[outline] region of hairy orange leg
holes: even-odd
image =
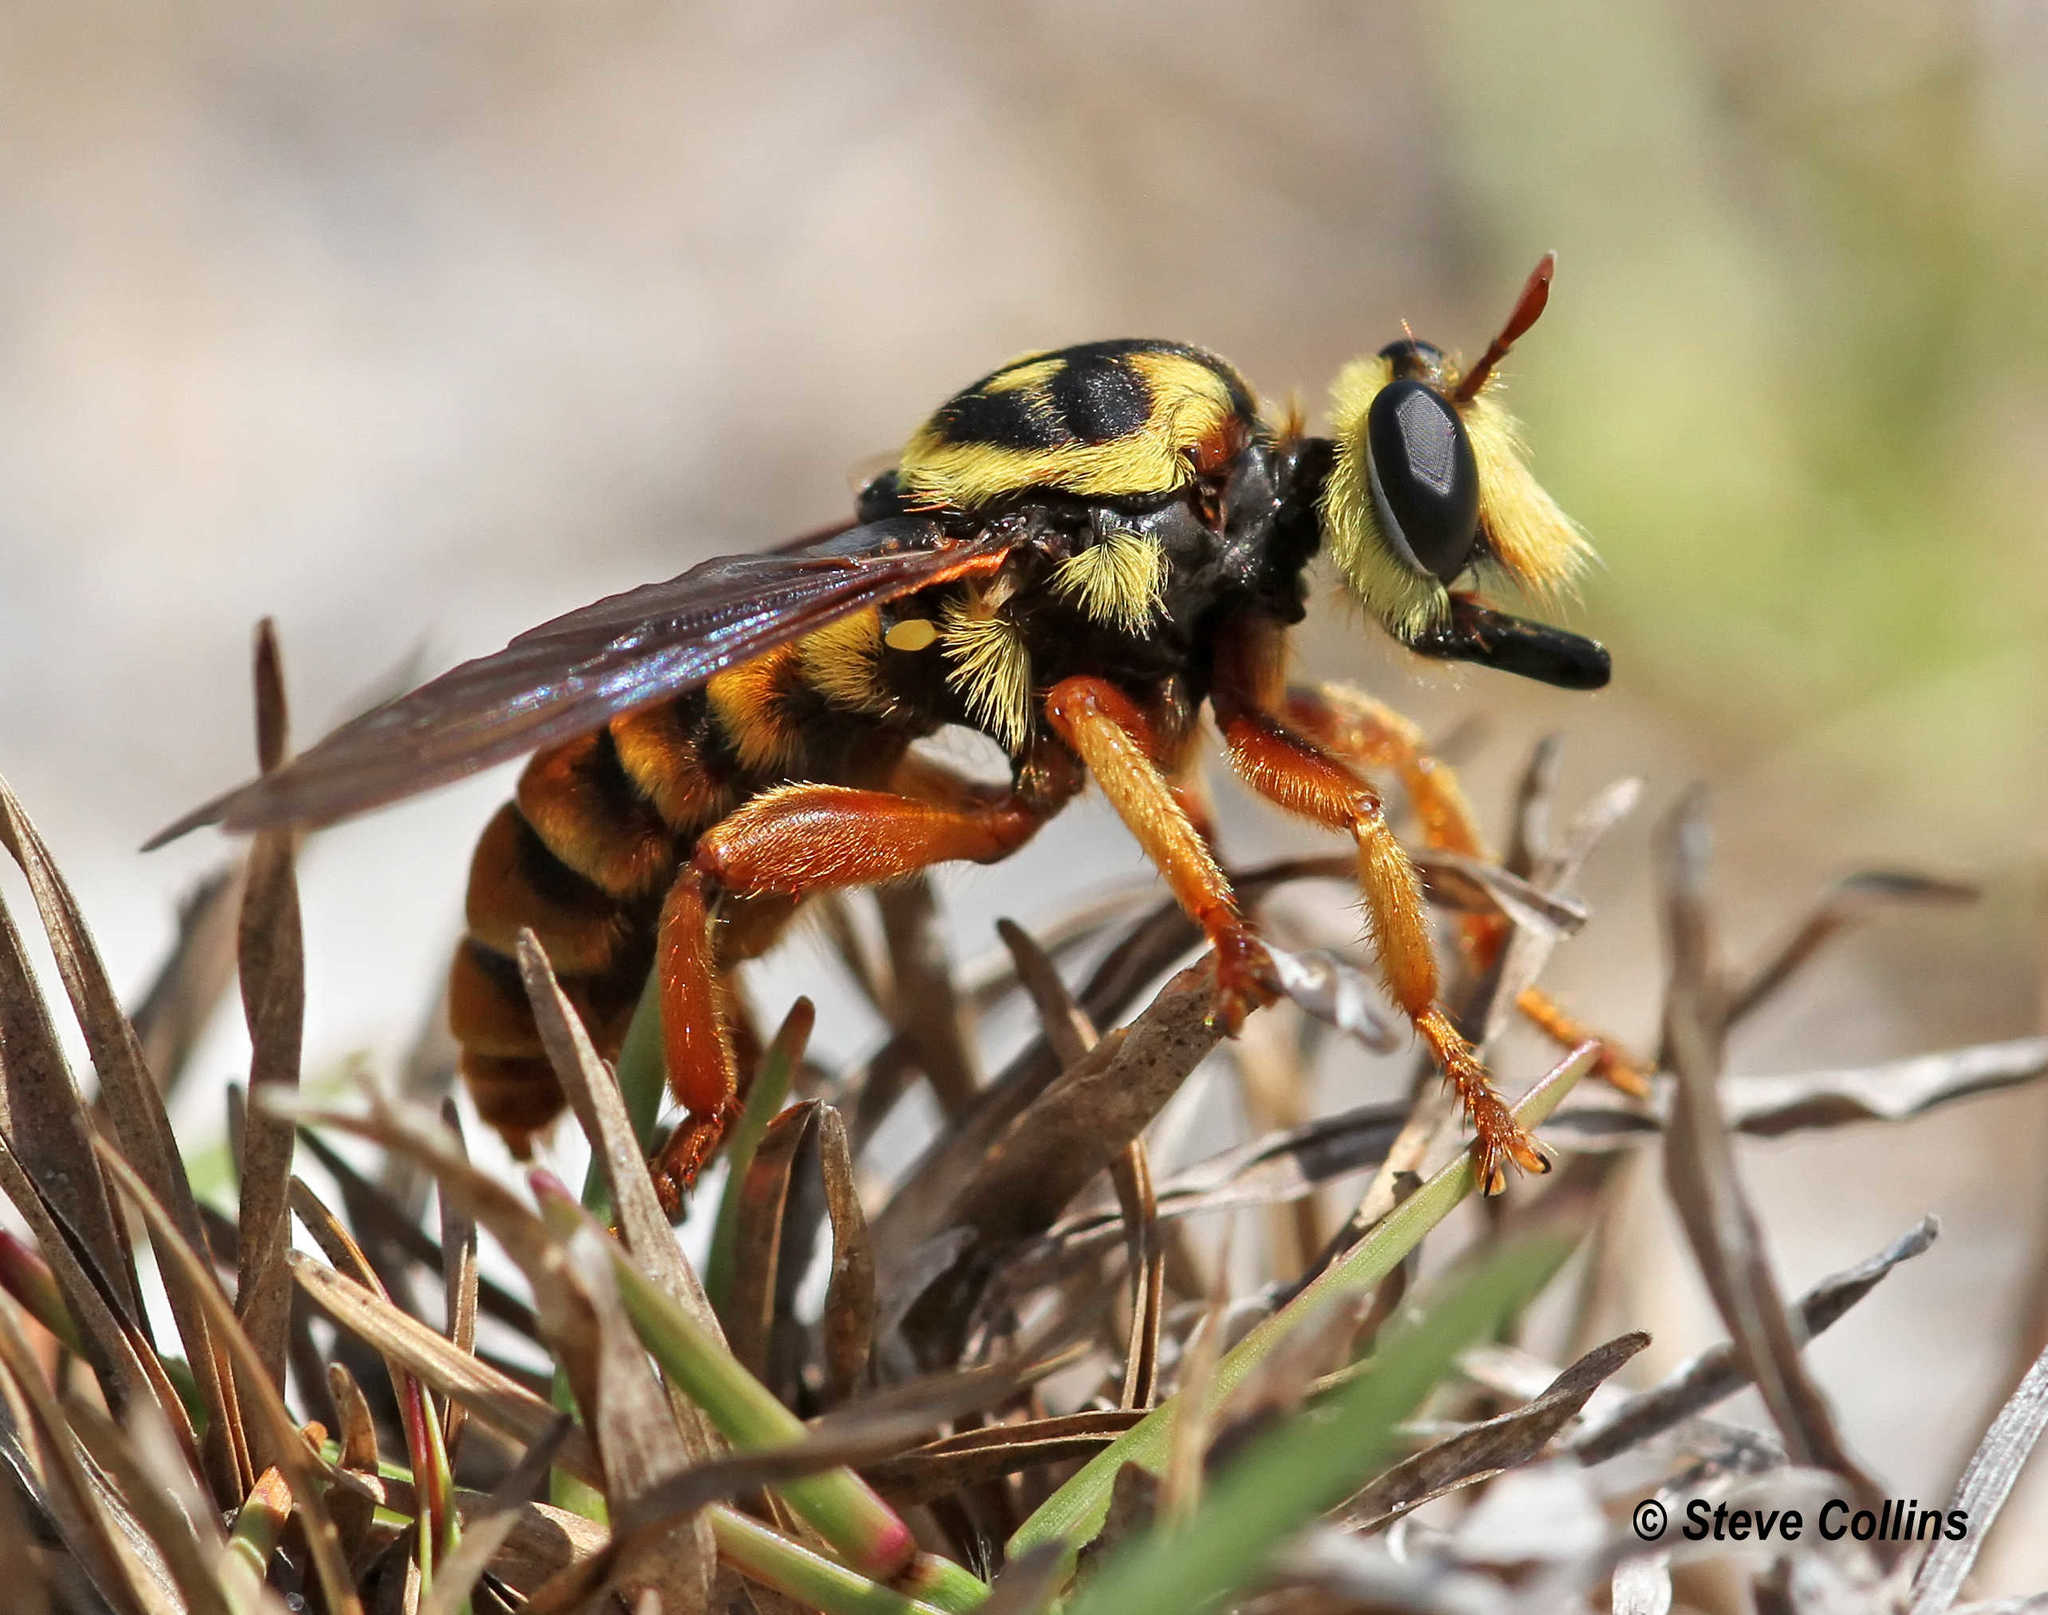
[[[1142,709],[1114,685],[1095,677],[1071,677],[1052,687],[1044,709],[1053,728],[1082,761],[1188,915],[1199,924],[1217,953],[1217,1023],[1233,1036],[1249,1012],[1279,995],[1278,981],[1268,956],[1243,918],[1233,890],[1161,765],[1176,766]]]
[[[737,1115],[742,1099],[712,929],[719,896],[800,898],[818,890],[879,884],[948,861],[994,862],[1019,848],[1048,816],[1049,805],[960,783],[942,802],[888,792],[829,785],[790,785],[752,799],[705,833],[665,901],[658,932],[657,965],[669,1084],[688,1112],[653,1165],[657,1191],[672,1214]]]
[[[1287,688],[1282,709],[1289,725],[1338,758],[1356,766],[1392,768],[1407,791],[1427,846],[1489,861],[1493,857],[1453,770],[1427,752],[1420,730],[1410,721],[1369,696],[1339,685],[1293,686]],[[1591,1031],[1540,988],[1531,986],[1520,993],[1515,1006],[1524,1018],[1563,1048],[1593,1040],[1600,1047],[1593,1073],[1633,1096],[1646,1096],[1650,1090],[1644,1064],[1613,1038]],[[1491,968],[1512,931],[1508,921],[1498,914],[1464,914],[1459,926],[1466,959],[1480,973]]]
[[[1529,1171],[1547,1171],[1549,1162],[1494,1089],[1475,1051],[1450,1020],[1438,1000],[1439,984],[1418,875],[1389,827],[1378,795],[1368,783],[1311,739],[1293,730],[1274,709],[1281,703],[1282,654],[1278,626],[1253,622],[1234,627],[1221,646],[1212,700],[1232,767],[1255,791],[1282,808],[1351,835],[1357,846],[1359,876],[1372,940],[1391,994],[1454,1088],[1475,1132],[1473,1151],[1481,1185],[1489,1195],[1503,1189],[1509,1162]]]

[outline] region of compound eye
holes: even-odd
[[[1419,567],[1448,584],[1464,569],[1477,533],[1479,490],[1475,457],[1464,427],[1449,402],[1421,381],[1403,380],[1389,383],[1374,398],[1368,413],[1366,436],[1376,512],[1391,544]]]

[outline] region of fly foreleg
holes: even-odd
[[[1235,630],[1222,647],[1211,698],[1232,767],[1253,789],[1278,806],[1352,836],[1357,846],[1358,868],[1371,937],[1391,994],[1454,1087],[1475,1131],[1474,1156],[1482,1189],[1494,1194],[1504,1187],[1508,1162],[1531,1171],[1547,1171],[1549,1163],[1494,1089],[1475,1051],[1450,1020],[1438,1000],[1439,984],[1417,872],[1389,828],[1379,797],[1371,786],[1309,738],[1295,732],[1275,710],[1281,701],[1282,653],[1278,626],[1252,623]]]
[[[1217,1023],[1233,1036],[1250,1010],[1272,1001],[1280,989],[1270,959],[1242,915],[1230,885],[1161,765],[1172,765],[1142,709],[1117,687],[1096,677],[1073,677],[1058,683],[1048,694],[1045,710],[1052,727],[1080,759],[1169,886],[1184,911],[1201,926],[1217,953]]]
[[[1378,701],[1341,685],[1288,686],[1283,709],[1288,726],[1353,767],[1390,769],[1399,777],[1416,814],[1426,846],[1484,860],[1492,855],[1453,770],[1428,752],[1416,726]],[[1524,1018],[1564,1048],[1592,1040],[1600,1047],[1593,1072],[1620,1090],[1641,1097],[1650,1092],[1644,1064],[1615,1039],[1590,1031],[1544,990],[1531,986],[1520,992],[1515,1005]],[[1465,914],[1458,921],[1467,961],[1477,973],[1491,969],[1510,934],[1509,921],[1497,914]]]

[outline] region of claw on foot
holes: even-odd
[[[1552,1160],[1537,1140],[1516,1122],[1510,1110],[1498,1097],[1488,1092],[1466,1106],[1476,1131],[1471,1148],[1475,1169],[1482,1192],[1492,1197],[1505,1191],[1508,1165],[1529,1173],[1541,1175],[1552,1170]]]
[[[1249,1012],[1275,1001],[1281,994],[1280,979],[1263,944],[1247,929],[1237,929],[1215,937],[1216,1005],[1209,1020],[1227,1035],[1235,1038]]]

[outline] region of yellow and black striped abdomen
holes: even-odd
[[[1147,498],[1168,494],[1232,461],[1256,427],[1254,398],[1240,376],[1222,359],[1184,345],[1142,339],[1093,343],[1017,359],[948,400],[914,435],[901,456],[897,475],[913,500],[931,506],[972,510],[1037,489],[1094,498]]]
[[[755,794],[792,779],[835,779],[891,764],[909,737],[892,732],[871,688],[857,676],[880,632],[871,612],[716,677],[704,688],[613,720],[606,728],[536,755],[480,839],[472,859],[466,907],[467,931],[450,969],[450,1018],[465,1077],[482,1118],[519,1150],[558,1115],[565,1102],[539,1039],[516,967],[516,940],[522,927],[534,930],[602,1055],[614,1059],[652,966],[661,901],[699,836]],[[737,900],[722,934],[721,962],[727,966],[766,950],[789,915],[786,903]]]

